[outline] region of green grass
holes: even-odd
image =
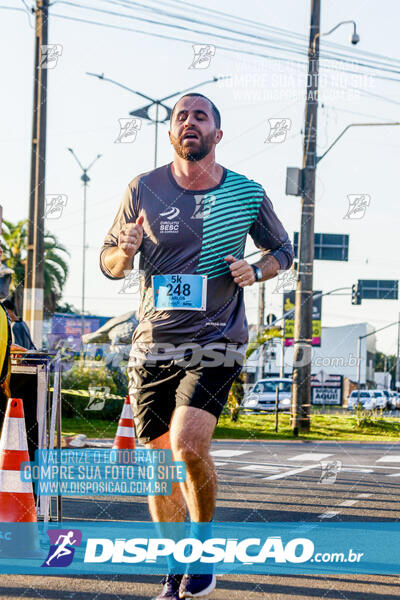
[[[214,439],[241,439],[252,440],[263,439],[267,440],[282,439],[365,441],[400,441],[400,419],[385,417],[376,414],[369,418],[363,418],[354,413],[333,415],[327,414],[311,414],[311,432],[294,437],[290,428],[289,415],[279,414],[279,431],[275,434],[275,416],[270,414],[249,414],[241,413],[237,422],[232,422],[228,414],[222,414],[214,434]],[[83,433],[90,438],[114,438],[117,428],[117,421],[113,422],[102,420],[75,418],[63,418],[63,436],[70,436]]]
[[[242,413],[237,422],[232,422],[229,415],[222,415],[217,426],[214,437],[218,439],[291,439],[320,440],[369,441],[400,440],[400,419],[386,417],[378,418],[373,422],[357,426],[357,418],[355,414],[339,414],[335,415],[323,414],[312,414],[310,433],[302,434],[297,437],[293,436],[290,426],[290,415],[280,413],[278,433],[275,432],[275,416],[270,414],[250,414]]]

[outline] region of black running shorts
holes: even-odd
[[[230,366],[207,367],[199,365],[193,366],[180,366],[173,360],[157,361],[156,366],[145,363],[128,367],[129,385],[129,391],[135,424],[137,438],[142,443],[147,443],[168,432],[172,414],[177,406],[192,406],[206,411],[214,415],[218,419],[227,400],[229,391],[234,380],[241,372],[242,366],[238,364]]]

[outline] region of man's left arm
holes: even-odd
[[[256,220],[253,224],[249,232],[254,241],[255,245],[262,251],[262,256],[260,260],[253,264],[261,270],[261,279],[258,281],[265,281],[276,276],[279,271],[289,269],[292,264],[294,255],[293,248],[288,235],[281,222],[274,211],[273,205],[265,193],[264,198],[262,203]],[[238,260],[230,254],[225,259],[230,265],[230,269],[235,282],[241,287],[254,284],[256,280],[255,271],[252,265],[244,259]]]

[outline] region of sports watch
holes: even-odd
[[[262,273],[261,269],[257,266],[255,265],[251,265],[252,268],[254,272],[255,278],[256,281],[258,282],[262,280]]]

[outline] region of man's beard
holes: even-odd
[[[213,147],[214,133],[211,133],[206,136],[202,136],[197,132],[196,132],[199,137],[198,142],[196,149],[188,145],[183,145],[179,140],[179,139],[171,135],[171,142],[178,156],[184,159],[192,162],[201,160],[202,159],[209,154]]]

